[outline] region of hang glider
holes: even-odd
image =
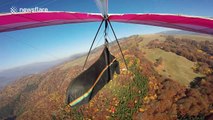
[[[98,60],[85,71],[78,76],[73,80],[71,82],[67,90],[67,96],[66,103],[71,107],[84,104],[89,102],[97,93],[100,89],[104,87],[109,81],[113,79],[113,76],[115,72],[118,74],[120,73],[119,68],[119,64],[115,57],[112,55],[111,54],[106,46],[105,47],[103,51]]]
[[[190,16],[181,15],[169,14],[116,14],[106,15],[107,13],[105,9],[104,10],[103,15],[99,14],[91,13],[69,12],[49,12],[27,13],[5,14],[0,14],[0,32],[4,32],[17,30],[30,28],[46,26],[64,24],[74,23],[91,22],[96,22],[101,21],[106,18],[113,22],[118,22],[129,23],[140,24],[156,26],[171,28],[189,31],[208,34],[213,35],[213,19],[209,18]]]
[[[118,22],[139,24],[157,26],[177,29],[195,32],[208,34],[213,35],[213,19],[209,18],[182,15],[168,14],[108,14],[108,0],[96,0],[97,5],[100,10],[102,14],[89,13],[71,12],[46,12],[24,13],[15,13],[0,14],[0,32],[6,32],[18,30],[38,27],[55,25],[76,23],[91,22],[101,22],[101,23],[95,36],[86,58],[84,66],[86,65],[86,62],[92,49],[94,43],[102,25],[105,23],[104,34],[105,44],[105,48],[102,53],[99,59],[95,63],[82,73],[73,80],[71,82],[67,90],[67,97],[66,102],[71,106],[81,105],[90,101],[104,85],[108,83],[112,78],[115,71],[119,74],[119,64],[115,57],[111,55],[108,49],[107,29],[109,25],[111,29],[118,45],[125,64],[127,69],[127,65],[118,40],[116,36],[115,32],[112,26],[111,22]]]

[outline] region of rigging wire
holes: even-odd
[[[108,12],[108,0],[95,0],[95,2],[97,6],[98,7],[100,12],[101,12],[103,16],[107,16]]]
[[[109,37],[111,36],[107,35],[108,39],[109,39],[110,43],[113,43],[113,40]]]
[[[33,5],[31,5],[31,7],[36,6],[40,6],[45,3],[50,2],[50,0],[44,0],[41,2],[39,2]]]
[[[53,3],[57,1],[58,0],[50,0],[52,1],[48,1],[41,3],[42,4],[38,6],[43,7],[45,6]]]
[[[16,0],[12,1],[14,0],[10,0],[6,2],[1,4],[0,7],[2,12],[3,11],[7,11],[11,9],[7,7],[9,6],[10,5],[11,5],[10,7],[14,6],[12,5],[11,4],[17,3],[19,0]]]
[[[91,45],[88,53],[84,64],[83,66],[83,70],[84,70],[85,66],[91,51],[95,41],[101,28],[104,21],[103,19],[102,22],[101,22],[97,31]]]
[[[13,4],[19,1],[20,0],[13,0],[15,1],[11,0],[7,0],[5,3],[1,3],[0,8],[6,7],[5,6],[13,3]]]
[[[104,32],[99,39],[95,47],[93,48],[96,48],[99,44],[101,40],[104,36]]]
[[[119,42],[114,30],[111,23],[109,19],[107,19],[108,22],[112,31],[117,43],[122,56],[124,62],[127,70],[128,70],[127,63],[126,61],[123,53]]]
[[[27,42],[22,40],[18,40],[13,37],[8,35],[4,35],[4,37],[5,37],[16,42],[20,44],[22,43],[23,46],[23,44],[37,51],[41,51],[39,52],[43,53],[43,55],[56,59],[60,59],[59,58],[52,54],[46,51],[43,51],[32,45]]]

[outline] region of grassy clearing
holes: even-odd
[[[74,66],[79,65],[83,65],[84,62],[86,58],[85,56],[83,57],[81,57],[75,60],[68,62],[63,65],[64,66],[60,68],[64,69],[67,69]]]
[[[151,41],[157,39],[161,41],[164,41],[168,35],[164,35],[156,34],[152,35],[143,35],[142,36],[140,36],[144,38],[142,42],[140,43],[139,44],[141,48],[141,51],[146,53],[145,57],[152,62],[156,62],[156,59],[163,58],[163,64],[155,69],[160,74],[168,78],[170,78],[176,80],[183,85],[189,86],[187,85],[196,77],[200,77],[204,75],[194,73],[192,67],[194,67],[195,63],[190,61],[183,57],[182,57],[170,52],[166,52],[160,49],[149,49],[145,46]],[[195,41],[212,40],[213,38],[213,37],[207,36],[189,35],[173,35],[177,38],[183,38],[197,40]]]
[[[145,55],[147,59],[154,63],[158,58],[162,57],[163,61],[162,66],[161,64],[160,68],[156,68],[156,69],[159,73],[160,74],[166,77],[171,78],[178,81],[179,82],[183,85],[189,86],[188,85],[195,77],[199,77],[202,76],[202,75],[194,73],[192,68],[195,64],[195,63],[190,61],[183,57],[182,57],[170,52],[166,52],[160,49],[144,49],[144,50],[146,53],[146,55]]]
[[[209,35],[174,35],[175,38],[181,38],[194,40],[199,42],[200,41],[212,41],[213,39],[213,37]]]
[[[161,41],[164,41],[165,39],[165,37],[161,35],[155,34],[152,34],[148,35],[141,35],[141,36],[143,39],[143,41],[138,44],[142,47],[144,47],[151,41],[157,39]]]

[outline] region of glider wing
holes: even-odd
[[[34,13],[27,13],[5,14],[0,14],[0,32],[12,31],[17,30],[31,28],[45,26],[55,25],[71,23],[93,22],[100,21],[103,19],[101,14],[84,13],[70,12],[38,12]]]
[[[213,19],[209,18],[200,17],[190,16],[179,15],[165,14],[113,14],[109,16],[109,20],[111,21],[118,22],[131,23],[140,24],[157,26],[171,28],[179,29],[189,31],[203,33],[209,34],[213,35]]]

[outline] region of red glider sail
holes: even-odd
[[[36,13],[28,13],[6,14],[0,14],[0,32],[12,31],[17,30],[31,28],[45,26],[64,24],[73,23],[89,22],[93,22],[102,21],[103,17],[101,14],[86,13],[68,12],[40,12]],[[112,14],[114,15],[109,15],[109,20],[113,22],[135,23],[138,24],[150,25],[164,27],[177,29],[196,32],[209,34],[213,36],[213,19],[209,18],[200,17],[188,16],[181,15],[163,14]]]
[[[110,15],[109,20],[111,21],[118,22],[131,23],[148,25],[159,26],[163,27],[179,29],[183,30],[196,32],[209,34],[213,35],[213,19],[209,18],[200,17],[188,16],[181,15],[163,14],[113,14],[115,15]]]
[[[17,30],[31,28],[45,26],[55,25],[71,23],[91,22],[101,21],[102,19],[102,18],[101,14],[95,14],[71,12],[39,12],[35,13],[26,13],[8,14],[0,14],[0,32],[12,31]]]

